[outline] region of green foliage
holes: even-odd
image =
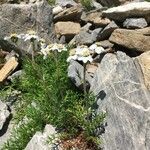
[[[50,5],[54,5],[55,4],[55,0],[48,0],[48,2]]]
[[[86,95],[86,103],[84,97],[82,93],[79,93],[69,80],[67,76],[67,68],[68,66],[66,60],[68,55],[67,52],[62,52],[58,54],[55,53],[50,55],[45,61],[41,56],[37,56],[34,63],[28,59],[23,62],[24,66],[23,68],[25,72],[24,76],[19,80],[14,83],[15,88],[20,91],[22,91],[22,97],[17,106],[16,115],[14,116],[17,123],[21,122],[25,116],[29,119],[28,123],[22,126],[17,128],[14,132],[13,137],[5,144],[4,149],[11,150],[20,150],[24,149],[27,144],[36,131],[43,130],[46,124],[51,124],[57,128],[59,133],[63,135],[67,135],[67,139],[68,138],[76,137],[81,131],[85,137],[88,141],[96,143],[97,139],[93,131],[101,124],[105,117],[105,114],[100,115],[96,115],[95,118],[91,117],[94,112],[91,108],[95,100],[92,96]]]
[[[80,1],[83,6],[88,10],[91,10],[93,8],[92,5],[92,0],[82,0]]]

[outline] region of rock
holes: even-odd
[[[104,6],[111,7],[117,6],[128,2],[135,1],[133,0],[97,0],[98,2]],[[142,0],[136,0],[138,2]]]
[[[19,54],[19,56],[23,56],[25,55],[25,50],[26,49],[22,49],[15,45],[11,42],[5,40],[1,38],[0,39],[0,48],[6,51],[7,52],[7,56],[6,57],[13,51],[11,50],[15,51],[16,54]],[[24,44],[24,47],[23,48],[26,46]],[[18,57],[20,58],[22,57]]]
[[[78,4],[73,0],[56,0],[55,3],[55,4],[63,7],[68,7],[66,8],[70,7],[75,6]]]
[[[50,125],[46,125],[46,126],[43,133],[39,132],[35,132],[37,133],[35,134],[27,145],[25,149],[26,150],[49,150],[53,149],[53,144],[47,144],[48,137],[50,136],[54,136],[56,133],[55,129],[54,127]]]
[[[87,73],[92,77],[93,77],[98,67],[98,63],[90,63],[92,64],[87,64],[86,69],[87,69]]]
[[[99,35],[102,30],[102,28],[97,28],[92,31],[91,32],[92,39],[95,39],[92,41],[97,41]]]
[[[12,33],[26,33],[28,29],[32,29],[37,32],[38,35],[43,38],[49,40],[47,41],[52,41],[54,40],[52,36],[53,35],[52,30],[52,17],[53,17],[52,13],[52,9],[45,0],[44,1],[38,2],[34,4],[6,4],[0,5],[0,38],[5,38],[3,37],[8,36]],[[22,50],[23,49],[26,49],[23,44]]]
[[[91,26],[90,22],[89,24],[88,22],[86,25],[82,27],[80,32],[78,33],[80,34],[78,34],[71,40],[69,44],[72,44],[70,45],[75,44],[80,44],[89,45],[96,41],[97,35],[98,34],[97,31],[98,33],[101,29],[96,30],[95,33],[93,30],[93,32],[89,30]]]
[[[150,36],[146,36],[137,31],[130,30],[124,29],[116,29],[112,34],[110,38],[109,39],[110,42],[120,45],[127,48],[136,51],[134,50],[141,52],[145,52],[150,50]]]
[[[104,40],[108,39],[114,30],[118,28],[117,24],[113,21],[103,29],[98,36],[99,41],[100,40]]]
[[[110,19],[119,21],[123,21],[127,18],[135,17],[138,18],[136,17],[148,18],[150,15],[150,2],[133,2],[135,3],[131,3],[124,5],[120,6],[111,8],[105,11],[103,11],[103,16],[108,17]]]
[[[54,10],[52,10],[54,15],[56,15],[64,10],[63,9],[61,6],[57,6],[52,9]]]
[[[146,18],[129,18],[125,20],[123,24],[124,27],[131,29],[144,28],[148,25],[145,19]]]
[[[68,69],[68,76],[71,80],[76,86],[77,87],[81,90],[83,90],[83,73],[84,69],[83,66],[76,61],[71,61],[69,66]],[[88,90],[90,86],[91,85],[92,79],[88,73],[86,71],[86,86]]]
[[[11,57],[1,69],[0,72],[0,83],[4,81],[17,67],[18,65],[18,63],[15,57],[12,57],[12,59]]]
[[[6,121],[9,116],[10,116],[10,112],[8,110],[8,106],[0,100],[0,132],[1,132]]]
[[[108,40],[103,40],[105,41],[100,41],[99,44],[99,46],[101,46],[106,49],[109,48],[111,48],[115,45],[113,44]]]
[[[68,39],[70,40],[71,39],[77,34],[80,32],[81,27],[79,23],[72,22],[68,21],[69,22],[57,22],[55,25],[55,31],[57,35],[63,35]]]
[[[18,79],[23,75],[23,70],[18,70],[20,71],[17,71],[10,76],[9,75],[8,80],[11,80],[9,81],[13,82]]]
[[[148,28],[139,29],[135,30],[138,31],[142,34],[148,36],[150,36],[150,27],[146,27]]]
[[[137,58],[141,67],[144,79],[146,87],[150,90],[150,51],[144,53],[138,57]]]
[[[79,22],[80,21],[81,13],[82,15],[82,10],[81,6],[75,6],[70,8],[63,10],[65,11],[60,12],[59,14],[54,17],[54,22],[61,21],[75,21]]]
[[[91,91],[94,91],[95,95],[97,95],[98,113],[103,112],[107,112],[105,132],[101,137],[103,142],[102,141],[102,145],[104,150],[119,150],[146,150],[150,149],[150,107],[150,93],[144,84],[143,77],[141,70],[138,63],[124,53],[119,51],[115,54],[117,55],[109,53],[105,55],[100,64],[97,70],[92,83]]]
[[[73,38],[70,42],[70,44],[75,44],[79,45],[77,44],[84,45],[89,45],[96,41],[96,40],[95,36],[91,36],[93,35],[89,32],[87,31],[81,31],[80,33]]]
[[[82,31],[87,31],[87,33],[90,29],[92,25],[91,23],[88,23],[82,27],[81,30]]]
[[[99,9],[103,7],[102,5],[94,0],[92,0],[92,4],[91,4],[95,9]]]
[[[97,11],[92,11],[82,15],[81,19],[86,22],[89,22],[96,26],[100,27],[104,27],[110,23],[111,21],[107,18],[103,18],[102,16],[102,12],[100,11],[95,10]]]

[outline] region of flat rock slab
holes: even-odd
[[[122,29],[116,29],[111,35],[109,39],[109,41],[111,41],[113,43],[120,45],[129,49],[141,52],[145,52],[150,50],[150,36],[146,36],[141,33],[142,32],[132,30]]]
[[[55,22],[60,21],[78,21],[79,23],[82,12],[82,8],[79,6],[76,6],[66,9],[55,16],[54,19]]]
[[[95,25],[96,26],[100,27],[104,27],[110,23],[111,21],[107,18],[102,18],[102,12],[100,11],[93,11],[86,13],[82,15],[81,19],[83,20],[81,21],[88,22],[89,22]]]
[[[1,101],[0,102],[0,132],[2,130],[3,126],[5,123],[10,114],[10,112],[8,110],[8,106],[4,103]]]
[[[3,82],[10,74],[11,73],[15,70],[18,65],[18,63],[15,57],[11,57],[1,69],[0,72],[0,82]]]
[[[118,21],[122,21],[126,19],[126,18],[137,17],[149,18],[150,14],[150,2],[133,2],[135,3],[131,3],[124,5],[120,6],[111,8],[105,11],[103,11],[103,15],[109,18],[110,19],[116,20]]]
[[[150,150],[150,92],[145,86],[141,69],[137,61],[135,61],[124,53],[119,51],[115,54],[109,53],[105,55],[100,64],[96,72],[92,85],[91,91],[94,91],[95,95],[97,95],[97,99],[98,99],[97,103],[99,107],[97,112],[107,112],[107,116],[106,119],[107,125],[105,128],[105,132],[102,136],[102,143],[104,150]]]
[[[98,2],[104,6],[110,7],[117,6],[123,4],[127,2],[136,1],[134,0],[97,0],[97,2]],[[140,1],[142,0],[135,0],[139,2]]]

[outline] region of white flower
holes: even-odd
[[[93,60],[92,56],[90,55],[86,57],[82,56],[78,56],[77,60],[84,62],[82,63],[92,62]]]
[[[9,36],[7,36],[3,39],[6,40],[10,40],[15,43],[18,41],[19,35],[15,33],[13,33]]]
[[[37,35],[33,35],[27,34],[24,36],[24,41],[31,40],[29,41],[34,40],[35,42],[35,40],[39,41],[40,39]]]
[[[67,60],[67,62],[70,62],[72,60],[76,60],[84,62],[82,63],[92,62],[93,60],[93,59],[91,55],[90,51],[87,46],[86,46],[82,45],[84,46],[79,46],[75,49],[73,49],[70,51],[70,55]]]
[[[77,60],[78,58],[78,56],[76,55],[72,55],[74,56],[70,56],[67,58],[67,62],[70,62],[72,60]]]
[[[66,51],[67,51],[66,47],[65,46],[61,44],[55,44],[57,43],[53,44],[52,44],[50,49],[51,51],[55,51],[55,50],[59,52]]]
[[[106,51],[105,50],[103,47],[98,47],[95,49],[95,53],[100,54]]]
[[[94,51],[97,47],[97,45],[96,44],[92,44],[89,48],[89,49]]]
[[[35,31],[31,30],[30,29],[27,33],[27,34],[22,35],[22,39],[25,41],[30,40],[31,41],[35,41],[35,40],[39,42],[40,40],[40,39]]]

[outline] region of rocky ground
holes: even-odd
[[[28,43],[22,43],[21,40],[18,47],[9,42],[5,41],[3,38],[11,33],[21,33],[31,28],[37,32],[40,37],[44,38],[48,42],[54,42],[73,45],[85,45],[90,46],[95,43],[104,48],[104,51],[95,57],[93,63],[88,65],[86,69],[86,75],[87,85],[91,92],[92,90],[97,97],[98,113],[107,112],[108,115],[106,119],[105,133],[102,136],[103,141],[102,145],[104,150],[146,150],[150,149],[150,92],[150,2],[138,0],[134,1],[122,0],[92,0],[91,7],[92,10],[87,11],[79,1],[71,0],[56,0],[54,5],[50,5],[45,1],[41,1],[31,0],[24,2],[12,0],[5,0],[0,2],[0,67],[0,84],[6,84],[15,78],[21,75],[23,73],[19,69],[20,61],[19,57],[24,57],[27,52],[26,50]],[[2,102],[0,99],[0,148],[5,141],[10,137],[10,130],[13,130],[13,124],[8,122],[11,120],[12,112],[13,100],[6,102]],[[50,125],[46,125],[44,133],[38,132],[33,137],[25,149],[27,150],[31,149],[35,150],[39,149],[43,149],[47,150],[52,148],[47,145],[43,145],[43,141],[47,138],[47,134],[55,133],[55,129]],[[83,67],[78,61],[72,61],[68,69],[68,76],[78,88],[82,90],[83,71]]]

